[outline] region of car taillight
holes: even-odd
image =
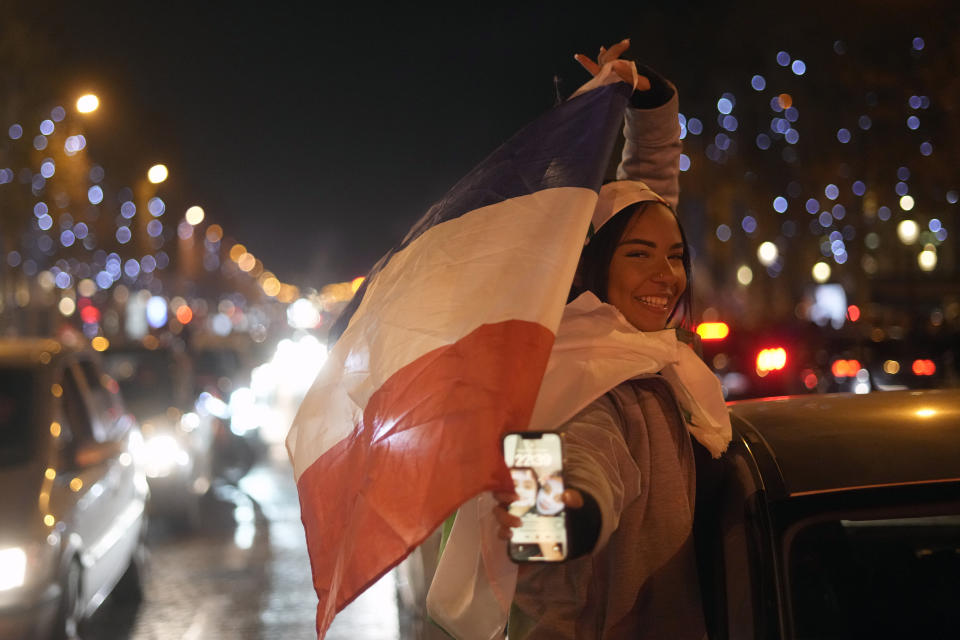
[[[916,359],[912,365],[912,370],[915,376],[930,376],[935,374],[936,370],[936,365],[932,360],[926,359]]]
[[[756,373],[762,377],[773,371],[781,370],[786,366],[787,354],[785,349],[781,347],[773,347],[761,350],[758,354],[756,360]]]
[[[860,362],[857,360],[854,359],[850,360],[838,360],[834,361],[831,367],[831,372],[835,378],[849,378],[856,377],[858,371],[862,368]]]
[[[722,340],[726,338],[729,334],[729,326],[723,322],[703,322],[697,326],[696,331],[703,341]]]

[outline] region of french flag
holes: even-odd
[[[633,87],[619,81],[585,93],[559,105],[517,133],[452,188],[371,271],[342,320],[350,320],[304,400],[285,440],[295,473],[318,606],[316,626],[321,638],[338,612],[405,557],[463,503],[483,491],[512,486],[500,449],[502,434],[528,425],[608,162]]]

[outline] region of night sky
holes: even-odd
[[[318,3],[197,3],[185,9],[169,3],[109,2],[0,5],[25,24],[49,57],[30,55],[22,73],[65,97],[90,89],[101,95],[102,108],[88,126],[89,154],[113,176],[135,176],[156,161],[168,164],[172,179],[164,186],[171,212],[198,203],[206,209],[208,221],[222,224],[228,237],[243,243],[283,280],[312,288],[362,275],[444,191],[505,139],[554,103],[558,92],[565,97],[588,77],[571,58],[576,51],[595,55],[597,47],[631,36],[634,55],[674,80],[681,91],[681,106],[713,101],[747,67],[764,68],[778,48],[788,48],[813,60],[838,37],[856,42],[857,34],[917,22],[917,30],[949,27],[936,15],[946,2],[893,2],[881,11],[873,3],[853,1],[839,13],[832,3],[736,3],[610,3],[608,7],[547,2],[447,4],[439,11],[424,11],[409,3],[340,2],[332,9],[318,9]]]

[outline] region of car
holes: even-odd
[[[883,391],[957,386],[960,381],[960,345],[952,335],[929,335],[916,329],[910,334],[877,328],[867,329],[847,324],[842,330],[818,327],[814,324],[798,322],[779,324],[773,327],[753,328],[731,326],[723,322],[703,322],[696,328],[701,340],[701,356],[721,381],[725,397],[730,401],[773,396],[844,392],[867,393],[874,390]]]
[[[729,404],[734,436],[728,452],[718,460],[698,459],[698,492],[695,534],[704,606],[711,638],[822,638],[951,637],[960,623],[960,501],[960,390],[954,389],[811,395],[739,401]]]
[[[148,484],[139,464],[142,439],[137,422],[125,411],[117,383],[101,371],[96,353],[53,339],[0,339],[0,602],[0,638],[74,638],[78,624],[114,592],[119,597],[140,598],[147,555],[146,546]]]
[[[159,347],[152,349],[137,343],[132,345],[112,346],[104,353],[106,370],[117,380],[128,405],[140,422],[144,438],[144,454],[145,470],[151,491],[151,515],[176,525],[194,526],[199,523],[203,500],[213,483],[214,417],[202,407],[198,407],[194,389],[192,363],[187,355],[173,347]]]

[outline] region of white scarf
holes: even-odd
[[[731,426],[719,381],[688,345],[677,340],[675,330],[641,332],[632,326],[614,306],[602,302],[588,291],[566,306],[537,399],[530,424],[530,430],[553,430],[564,424],[594,400],[628,379],[659,372],[672,386],[686,417],[687,430],[715,457],[722,455],[731,439]],[[427,606],[431,617],[456,639],[491,640],[501,638],[516,587],[517,567],[507,556],[505,542],[497,537],[498,525],[491,512],[496,502],[488,491],[468,501],[460,508],[428,595]]]

